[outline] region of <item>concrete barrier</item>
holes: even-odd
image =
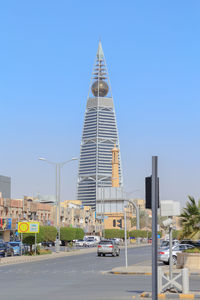
[[[188,253],[182,252],[184,253],[178,253],[177,256],[177,269],[186,268],[188,268],[190,270],[200,270],[200,253]]]

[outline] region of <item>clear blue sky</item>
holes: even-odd
[[[91,72],[97,49],[99,37],[101,37],[104,52],[107,62],[115,105],[120,139],[125,190],[129,192],[140,189],[130,196],[135,197],[144,196],[144,177],[151,173],[151,155],[159,155],[160,194],[162,199],[172,199],[185,202],[188,194],[200,198],[200,86],[200,2],[179,0],[175,1],[144,1],[140,0],[118,1],[36,1],[5,1],[0,3],[0,37],[1,41],[0,60],[0,100],[1,104],[0,151],[0,174],[12,177],[12,196],[34,195],[38,192],[45,194],[54,194],[54,169],[42,161],[37,161],[37,157],[42,156],[55,161],[63,161],[79,155],[82,128]],[[64,167],[62,175],[62,199],[76,199],[77,161]]]

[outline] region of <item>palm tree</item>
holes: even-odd
[[[186,204],[186,207],[184,208],[182,213],[180,217],[181,217],[181,224],[183,228],[183,236],[189,238],[193,238],[198,236],[200,232],[200,200],[198,200],[198,203],[196,203],[194,197],[190,196],[188,196],[189,200]]]

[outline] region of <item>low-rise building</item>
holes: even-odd
[[[100,233],[101,231],[102,226],[101,221],[95,218],[95,211],[89,206],[83,206],[81,201],[77,200],[67,200],[61,203],[60,222],[61,226],[70,226],[78,228],[82,228],[85,232],[86,233]],[[56,209],[54,206],[54,212]],[[55,211],[54,213],[56,216]]]

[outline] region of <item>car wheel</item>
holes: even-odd
[[[101,253],[98,253],[98,256],[101,256]]]
[[[103,253],[103,256],[105,256],[105,253]]]
[[[172,256],[173,265],[176,265],[177,263],[177,257],[176,256]]]

